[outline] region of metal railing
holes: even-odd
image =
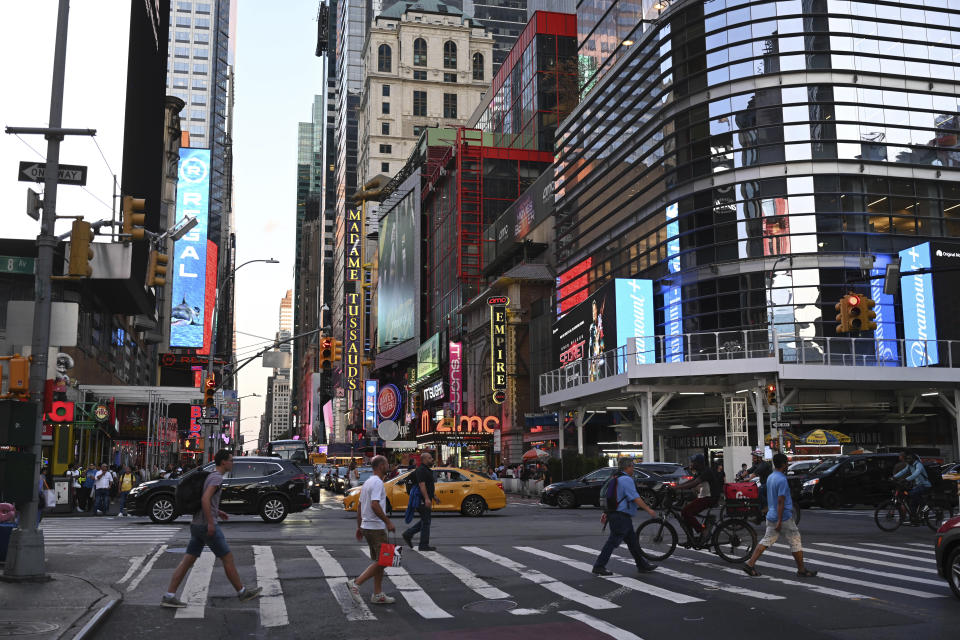
[[[629,339],[627,345],[606,352],[600,356],[577,360],[540,376],[539,387],[541,396],[628,373],[631,365],[642,366],[652,364],[710,362],[775,357],[780,364],[873,367],[924,367],[953,368],[960,367],[960,340],[878,339],[874,337],[809,337],[761,330],[691,333],[672,336],[652,336]]]

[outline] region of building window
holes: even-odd
[[[201,136],[205,135],[205,127],[201,125],[191,125],[189,128],[189,133],[193,136]]]
[[[381,124],[381,131],[382,135],[390,135],[390,123],[386,122],[382,123]]]
[[[194,63],[193,68],[193,73],[200,74],[208,74],[208,63]]]
[[[198,17],[195,21],[194,26],[197,28],[209,29],[210,25],[210,18],[202,18]]]
[[[414,136],[419,137],[422,133],[424,131],[425,127],[421,125],[414,125],[413,130]]]
[[[380,144],[379,147],[379,152],[384,154],[388,154],[392,153],[392,145],[388,144]]]
[[[176,42],[190,42],[190,31],[176,31]]]
[[[414,42],[413,49],[414,51],[413,66],[427,66],[427,42],[422,38],[417,38]]]
[[[176,27],[184,27],[189,28],[191,25],[191,17],[188,15],[184,16],[179,14],[176,19]]]
[[[386,44],[381,44],[378,49],[378,72],[390,72],[392,65],[392,51],[390,46]]]
[[[390,85],[383,85],[382,88],[382,96],[385,97],[389,97],[390,95]]]
[[[413,116],[427,116],[427,95],[426,91],[413,91]]]
[[[193,94],[191,99],[191,103],[195,105],[207,105],[207,96],[201,93],[199,94]]]
[[[444,93],[444,118],[457,118],[457,94]]]
[[[473,80],[484,80],[484,58],[483,54],[479,53],[475,53],[473,57]]]
[[[198,3],[196,7],[196,12],[202,14],[210,14],[211,9],[211,5],[208,3]]]
[[[191,109],[190,116],[192,120],[204,120],[206,117],[206,113],[204,110],[196,109]]]
[[[189,63],[184,61],[175,61],[173,64],[173,70],[176,72],[186,73],[189,72]]]
[[[186,76],[173,76],[173,87],[178,88],[187,88],[189,80]]]
[[[413,70],[413,79],[420,81],[427,81],[427,72],[423,71]]]
[[[193,50],[193,58],[200,58],[205,59],[209,58],[209,48],[198,48]]]
[[[381,113],[384,114],[389,114],[390,112],[390,103],[388,102],[383,102],[382,105],[382,109]]]
[[[445,41],[443,49],[443,66],[447,69],[457,69],[457,49],[456,44],[452,41]]]
[[[180,46],[174,48],[175,57],[182,57],[184,58],[189,57],[190,53],[189,47],[178,47]]]
[[[390,168],[390,164],[386,162],[382,162],[384,163],[381,163],[381,172],[385,174],[389,174]]]
[[[444,73],[443,77],[445,83],[457,83],[457,73]]]
[[[194,34],[194,44],[209,44],[209,32],[198,32]]]
[[[192,80],[192,88],[196,90],[206,90],[208,87],[207,79],[203,78],[198,78],[194,77]]]
[[[177,10],[180,11],[190,12],[192,9],[192,2],[184,2],[182,1],[177,3]]]

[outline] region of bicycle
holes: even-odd
[[[720,519],[715,519],[712,513],[715,507],[709,508],[703,518],[705,527],[702,533],[694,534],[682,519],[679,511],[674,503],[675,491],[667,488],[658,509],[659,517],[650,519],[644,522],[636,529],[642,553],[646,558],[655,561],[662,561],[670,557],[676,549],[678,542],[677,530],[667,521],[671,516],[679,523],[688,540],[681,546],[698,550],[713,549],[722,558],[731,563],[743,563],[752,555],[757,543],[756,531],[743,518],[723,518],[724,509],[720,507]]]
[[[953,508],[936,504],[932,496],[923,495],[915,520],[909,505],[909,491],[905,486],[899,485],[893,489],[893,497],[877,506],[874,516],[875,522],[882,531],[889,532],[895,531],[907,521],[922,522],[933,531],[937,531],[944,521],[952,517]]]

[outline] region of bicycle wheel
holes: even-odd
[[[878,506],[875,511],[875,521],[877,525],[882,531],[889,532],[895,531],[902,525],[904,517],[904,511],[900,502],[893,499],[889,499]]]
[[[657,561],[665,560],[675,551],[678,539],[676,531],[673,526],[662,518],[655,518],[643,522],[637,529],[637,535],[642,554],[650,560]]]
[[[739,519],[730,519],[720,523],[713,535],[712,544],[719,556],[731,563],[741,563],[750,558],[757,545],[757,536],[755,531],[746,521]]]
[[[923,518],[926,524],[932,531],[936,532],[940,527],[949,517],[949,510],[946,510],[941,507],[931,506],[926,506],[924,510]]]

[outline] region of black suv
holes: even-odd
[[[600,506],[600,492],[603,485],[614,473],[615,467],[603,467],[576,479],[552,483],[543,489],[540,496],[540,502],[547,505],[563,508],[576,508],[582,505],[589,505]],[[657,496],[654,489],[659,484],[672,481],[672,479],[663,477],[647,469],[640,469],[638,464],[633,471],[638,492],[647,504],[652,506],[657,504]]]
[[[235,457],[232,470],[225,476],[220,501],[220,509],[226,513],[236,515],[259,514],[267,523],[278,523],[284,520],[288,514],[302,511],[310,507],[312,503],[309,495],[308,477],[294,462],[274,457]],[[126,506],[129,513],[136,516],[148,515],[154,523],[170,523],[181,515],[176,511],[175,494],[178,485],[189,473],[179,478],[150,481],[137,486],[128,495]],[[199,469],[211,472],[216,467],[212,462]]]

